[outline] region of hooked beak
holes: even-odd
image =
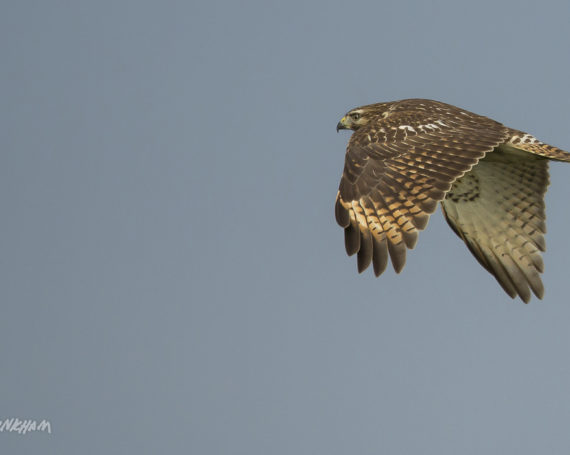
[[[346,116],[344,116],[338,123],[336,127],[337,134],[339,130],[344,129],[348,129],[348,127],[346,125]]]

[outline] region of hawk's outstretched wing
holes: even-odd
[[[344,169],[336,201],[335,212],[337,221],[345,230],[345,244],[348,255],[357,254],[358,270],[363,271],[372,263],[377,277],[385,270],[389,254],[396,272],[400,272],[405,264],[406,247],[411,248],[416,244],[418,230],[424,229],[438,202],[444,199],[453,182],[467,172],[486,154],[505,141],[509,133],[508,128],[490,119],[441,103],[434,102],[431,106],[420,105],[418,109],[402,110],[374,119],[354,132],[348,144]]]
[[[506,292],[513,298],[518,294],[525,303],[531,298],[530,288],[540,299],[545,291],[539,273],[543,272],[543,263],[540,252],[545,250],[544,234],[546,230],[544,197],[549,181],[547,160],[537,155],[517,151],[507,146],[500,146],[497,150],[487,155],[467,174],[455,182],[442,205],[445,217],[451,227],[464,241],[475,257],[497,280]]]

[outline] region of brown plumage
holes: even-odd
[[[544,251],[545,215],[544,196],[548,183],[548,159],[570,162],[569,153],[541,142],[529,134],[509,128],[493,120],[441,102],[419,99],[408,100],[374,104],[352,109],[342,118],[336,128],[355,130],[348,143],[344,169],[335,205],[336,220],[345,230],[345,244],[348,255],[357,254],[358,271],[362,273],[371,263],[377,277],[386,269],[389,256],[397,273],[405,266],[406,250],[415,247],[419,231],[426,227],[429,218],[440,201],[447,222],[483,266],[492,274],[511,297],[519,296],[525,302],[530,301],[531,291],[541,299],[544,291],[539,274],[544,271],[540,252]]]

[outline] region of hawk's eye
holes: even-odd
[[[351,118],[356,121],[360,119],[361,118],[361,114],[359,113],[354,113],[350,114]]]

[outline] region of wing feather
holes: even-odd
[[[507,293],[512,297],[519,295],[524,302],[529,302],[532,291],[537,297],[542,298],[544,289],[540,276],[544,268],[540,252],[544,251],[545,215],[544,195],[549,181],[547,160],[532,154],[513,154],[508,147],[500,147],[495,151],[487,155],[478,165],[462,178],[456,181],[442,204],[445,217],[452,228],[465,242],[472,253],[487,270],[492,274]]]
[[[392,106],[389,116],[380,115],[353,133],[347,148],[344,170],[339,187],[335,208],[335,216],[338,224],[345,228],[345,244],[348,255],[357,254],[358,271],[364,271],[372,262],[376,276],[386,269],[388,254],[397,273],[405,266],[406,250],[415,246],[419,231],[425,228],[439,201],[443,200],[455,181],[467,172],[485,155],[507,139],[510,130],[497,122],[443,103],[420,100],[406,100]]]

